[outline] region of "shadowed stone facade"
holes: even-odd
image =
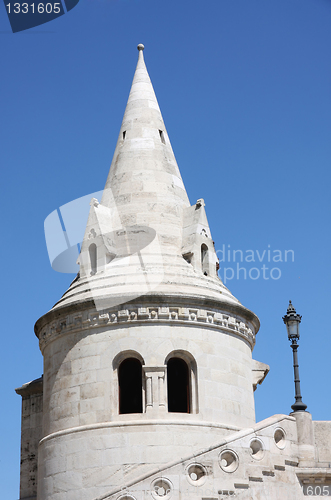
[[[144,61],[143,46],[138,45],[139,59],[102,200],[93,199],[79,258],[80,272],[58,303],[36,322],[35,329],[44,359],[44,377],[16,390],[23,398],[22,423],[22,455],[20,500],[169,500],[217,500],[234,496],[244,499],[300,499],[311,492],[331,496],[331,422],[313,422],[308,412],[296,412],[290,415],[275,415],[259,423],[255,421],[254,391],[267,375],[269,366],[251,358],[260,321],[235,298],[217,276],[218,262],[203,200],[190,204]]]

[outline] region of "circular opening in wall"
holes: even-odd
[[[257,460],[261,460],[263,458],[264,454],[264,449],[262,441],[260,441],[260,440],[256,438],[252,440],[250,444],[251,454],[252,457]]]
[[[275,430],[274,435],[274,440],[277,447],[281,449],[285,448],[286,444],[286,435],[284,429],[280,428],[279,428]]]
[[[190,464],[187,469],[187,478],[190,484],[197,486],[199,486],[205,483],[207,477],[207,473],[205,468],[200,464]]]
[[[229,473],[233,472],[237,469],[239,464],[239,460],[238,457],[234,451],[230,450],[225,450],[220,453],[219,460],[220,466],[225,472],[229,472]]]
[[[172,485],[170,481],[168,479],[164,478],[160,478],[155,480],[152,484],[152,488],[151,489],[153,497],[159,500],[165,500],[169,499],[172,493]]]
[[[126,494],[125,495],[121,495],[121,496],[116,499],[118,500],[136,500],[135,497],[131,496],[133,495]]]

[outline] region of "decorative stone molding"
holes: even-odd
[[[162,366],[158,367],[154,366],[150,367],[143,365],[143,370],[145,375],[146,383],[146,413],[150,413],[151,411],[166,410],[165,386],[166,376],[166,372],[167,366]]]
[[[41,376],[41,377],[25,384],[19,388],[15,388],[15,392],[23,397],[23,398],[42,394],[43,392],[43,376]]]
[[[130,325],[148,322],[161,323],[167,322],[175,324],[181,324],[185,323],[206,325],[238,336],[246,340],[253,349],[255,342],[255,335],[248,324],[233,316],[215,310],[193,307],[172,306],[168,307],[146,306],[143,307],[131,305],[124,309],[98,312],[89,310],[79,313],[75,312],[64,316],[60,316],[42,329],[39,335],[40,346],[41,352],[48,343],[63,334],[85,330],[89,330],[106,326],[110,327],[121,324],[126,324]]]
[[[257,388],[257,385],[263,384],[262,383],[266,377],[270,370],[270,366],[266,364],[253,359],[252,362],[253,385],[253,388],[254,392]]]

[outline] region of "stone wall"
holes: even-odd
[[[22,421],[21,444],[21,458],[20,481],[20,500],[32,500],[36,499],[37,491],[37,475],[38,453],[38,446],[39,442],[42,437],[43,397],[43,381],[42,377],[24,385],[16,390],[17,394],[22,395]]]
[[[82,498],[91,499],[108,491],[111,485],[120,484],[131,470],[137,473],[165,463],[212,444],[220,438],[255,424],[251,354],[253,333],[240,317],[201,308],[170,306],[164,307],[129,304],[126,309],[101,315],[91,311],[75,323],[73,318],[63,318],[61,330],[51,327],[42,331],[41,342],[44,358],[44,433],[39,449],[38,500],[60,500],[82,494]],[[139,414],[119,414],[118,368],[123,359],[133,357],[141,361],[143,376],[143,411]],[[173,356],[182,358],[187,363],[190,373],[190,413],[168,413],[167,394],[167,362]]]
[[[314,428],[315,444],[316,449],[317,457],[316,457],[319,462],[326,463],[325,466],[327,467],[331,467],[331,421],[313,421]]]

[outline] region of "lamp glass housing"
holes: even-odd
[[[286,322],[286,326],[289,340],[295,339],[299,339],[300,335],[299,334],[299,321],[294,319],[291,319]]]

